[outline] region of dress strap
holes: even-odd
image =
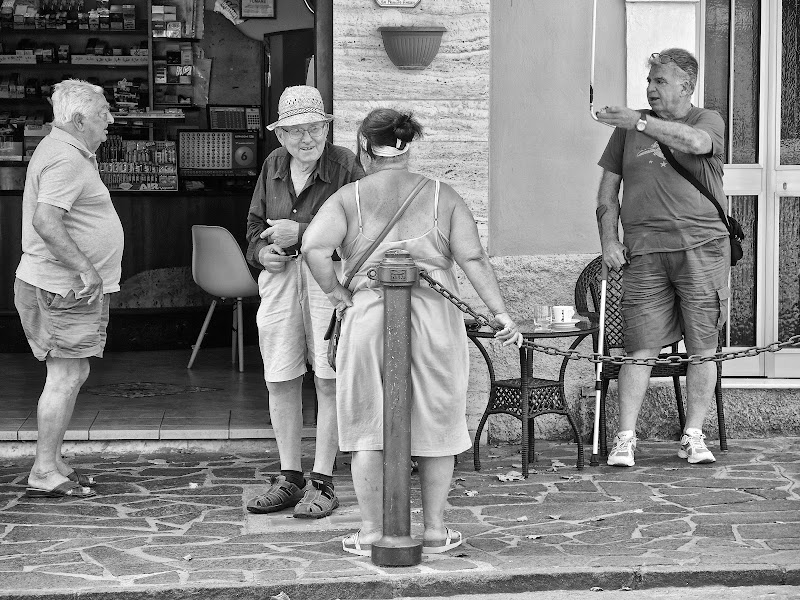
[[[358,217],[359,232],[363,234],[362,217],[360,207],[359,184],[359,180],[355,180],[355,200],[357,209]]]

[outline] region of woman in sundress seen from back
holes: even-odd
[[[506,345],[521,343],[522,337],[506,310],[493,269],[481,244],[474,218],[461,197],[449,185],[429,179],[378,247],[361,266],[347,290],[336,279],[331,258],[336,248],[345,262],[345,273],[351,269],[396,213],[413,188],[425,177],[408,170],[410,143],[422,135],[422,127],[411,114],[385,108],[372,110],[358,130],[358,155],[368,177],[339,189],[322,207],[304,234],[302,251],[315,278],[339,312],[344,312],[337,356],[336,396],[340,450],[352,453],[351,471],[362,520],[361,529],[343,539],[343,550],[369,557],[372,543],[382,538],[383,514],[383,375],[382,370],[384,325],[382,288],[365,274],[380,263],[387,250],[403,249],[434,279],[457,294],[458,286],[454,264],[461,268],[502,329],[495,336]],[[469,363],[463,313],[424,282],[412,288],[411,309],[411,452],[419,466],[424,520],[423,553],[441,553],[462,544],[462,536],[443,522],[453,471],[453,456],[471,448],[465,415]]]

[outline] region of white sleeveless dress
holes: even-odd
[[[366,272],[380,263],[386,251],[397,248],[408,251],[418,266],[451,291],[458,294],[458,284],[448,238],[438,229],[438,207],[440,182],[436,181],[432,227],[422,235],[411,239],[381,243],[360,269],[349,286],[353,292],[353,305],[345,312],[337,355],[336,394],[340,449],[344,451],[383,450],[383,353],[384,325],[383,290],[376,282],[366,277]],[[466,422],[466,395],[468,382],[469,358],[463,315],[454,305],[422,281],[412,289],[411,308],[411,411],[411,455],[429,457],[452,455],[468,450],[471,444]],[[358,210],[359,234],[350,244],[340,249],[347,273],[374,241],[363,235],[358,185],[355,181],[355,200]]]

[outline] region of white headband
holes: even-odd
[[[396,143],[396,147],[386,146],[372,146],[372,154],[379,157],[396,157],[405,154],[409,148],[409,144],[405,143],[404,149],[399,149],[399,146],[404,143],[398,139]],[[362,138],[361,141],[361,147],[365,152],[367,149],[367,144],[366,140]]]
[[[394,157],[402,155],[406,153],[409,149],[409,145],[407,143],[402,150],[389,146],[372,146],[372,152],[375,156],[386,157]]]

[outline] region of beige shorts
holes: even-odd
[[[624,333],[625,347],[628,352],[639,350],[662,348],[683,338],[688,352],[692,354],[717,348],[719,332],[727,319],[729,297],[728,278],[730,270],[730,245],[727,237],[722,237],[688,250],[647,254],[633,257],[623,271],[623,292],[621,308],[624,321]]]
[[[264,365],[264,377],[267,382],[289,381],[302,375],[307,371],[306,364],[310,364],[316,376],[325,379],[335,379],[335,372],[327,362],[327,342],[323,339],[329,324],[333,306],[316,282],[302,257],[298,256],[287,262],[286,268],[281,273],[271,273],[265,270],[260,273],[258,282],[261,301],[256,318],[259,335],[259,343]],[[334,262],[337,276],[341,281],[342,262]]]
[[[109,294],[104,295],[100,302],[88,304],[88,296],[77,300],[72,289],[65,297],[33,286],[17,278],[14,283],[15,305],[20,316],[24,332],[35,357],[42,362],[49,356],[59,358],[86,358],[94,356],[102,357],[106,341],[106,333],[109,317]]]

